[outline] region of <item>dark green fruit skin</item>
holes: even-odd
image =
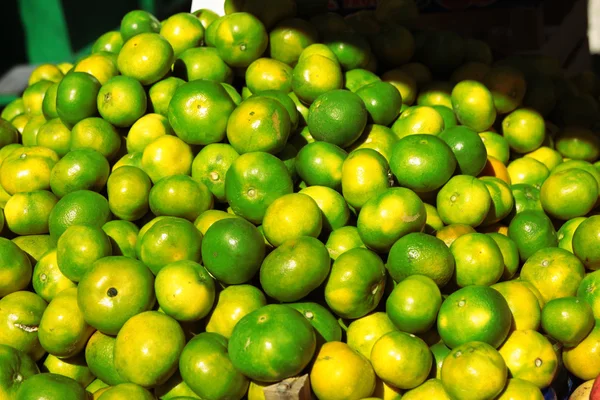
[[[191,222],[185,219],[176,217],[165,217],[153,225],[144,235],[141,239],[140,254],[139,259],[156,275],[166,265],[172,262],[184,259],[201,262],[201,249],[202,235]],[[180,252],[185,251],[183,255],[169,251],[169,247],[176,247]]]
[[[1,137],[0,146],[3,147],[9,144],[16,142],[18,137],[20,136],[16,128],[8,121],[4,119],[0,118],[0,132],[2,133]]]
[[[61,81],[57,89],[56,106],[56,110],[59,117],[66,126],[71,127],[83,119],[94,116],[98,113],[97,106],[97,96],[101,86],[100,82],[93,75],[83,72],[69,72]]]
[[[241,218],[229,218],[215,222],[207,231],[202,242],[201,252],[205,267],[216,279],[225,284],[239,284],[247,282],[258,272],[265,256],[266,249],[263,236],[257,228],[249,222]]]
[[[509,307],[506,301],[499,292],[486,286],[472,285],[458,290],[446,298],[440,308],[437,324],[439,334],[446,346],[452,349],[468,342],[479,341],[487,343],[498,348],[506,338],[511,327],[512,315]],[[489,323],[480,330],[474,333],[476,326],[472,326],[472,315],[469,311],[469,304],[475,307],[474,313],[485,308],[490,314],[503,321],[501,326]],[[462,330],[471,330],[472,335],[465,332],[454,335],[444,329],[442,319],[445,313],[451,326],[458,323]],[[464,302],[463,307],[458,303]]]
[[[369,120],[373,123],[388,126],[399,116],[402,105],[402,98],[399,91],[391,84],[387,82],[373,82],[360,88],[356,93],[363,101],[369,115]]]
[[[349,156],[347,152],[338,146],[327,142],[314,142],[306,145],[300,149],[296,158],[296,170],[300,178],[309,186],[325,186],[337,190],[341,190],[341,181],[343,161]]]
[[[455,115],[454,114],[453,110],[445,106],[439,105],[430,106],[435,109],[442,117],[444,121],[444,127],[447,129],[457,126],[457,120]]]
[[[323,141],[335,144],[343,148],[349,146],[359,138],[365,128],[368,118],[368,114],[364,103],[360,97],[354,93],[346,90],[333,90],[319,96],[310,106],[307,124],[312,135],[316,140]]]
[[[433,135],[426,135],[421,134],[407,136],[401,139],[394,145],[390,164],[390,168],[400,184],[417,192],[430,192],[443,186],[452,176],[457,166],[456,158],[451,148],[441,139]],[[415,167],[415,159],[420,161]]]
[[[110,173],[110,165],[104,156],[99,152],[93,149],[87,148],[69,151],[62,159],[58,161],[52,171],[50,182],[52,192],[60,198],[73,191],[87,189],[98,192],[102,189],[106,182]],[[98,164],[100,170],[88,169],[84,167]],[[60,179],[52,179],[56,177]]]
[[[322,284],[330,271],[330,257],[327,249],[321,241],[312,237],[305,236],[288,240],[274,250],[264,259],[260,271],[260,277],[261,285],[266,294],[282,302],[288,302],[297,301],[303,298]]]
[[[548,247],[558,247],[558,239],[556,231],[551,221],[543,212],[527,210],[516,215],[512,220],[508,228],[508,236],[516,242],[518,248],[521,261],[525,261],[538,250]]]
[[[212,47],[196,47],[187,49],[180,53],[175,62],[173,68],[173,76],[184,80],[187,82],[199,79],[204,79],[219,82],[232,83],[233,79],[233,70],[221,60],[216,49]]]
[[[355,319],[364,316],[375,309],[383,296],[386,279],[385,267],[381,259],[376,253],[364,248],[355,248],[345,252],[338,257],[332,266],[332,270],[325,286],[325,298],[328,305],[337,315],[343,318]],[[331,297],[333,293],[341,290],[352,293],[353,298],[343,302]]]
[[[487,159],[487,151],[480,137],[475,131],[464,126],[458,126],[445,130],[438,136],[450,146],[456,157],[458,164],[458,174],[466,175],[477,176],[485,166]]]
[[[551,300],[547,303],[542,310],[541,319],[541,325],[545,332],[555,339],[567,346],[575,346],[585,338],[591,331],[594,327],[594,317],[592,308],[585,300],[574,297],[565,297]],[[556,330],[552,329],[553,322],[555,325]],[[580,318],[585,315],[587,318]]]
[[[98,331],[97,331],[92,335],[91,340],[98,342],[101,341],[105,343],[105,345],[92,346],[86,346],[85,351],[85,356],[86,362],[94,376],[107,384],[112,386],[127,382],[126,380],[120,377],[114,365],[114,347],[116,339],[112,336],[106,335]],[[89,362],[93,360],[96,362]]]
[[[261,223],[268,206],[279,197],[293,192],[293,183],[286,166],[283,161],[268,153],[262,152],[245,153],[237,158],[226,173],[225,184],[225,197],[235,214],[239,215],[256,224]],[[251,201],[248,197],[249,189],[254,189],[255,194]]]
[[[285,305],[272,304],[263,307],[247,315],[240,320],[235,327],[229,342],[228,349],[231,361],[238,370],[251,379],[263,382],[276,382],[296,375],[303,370],[313,357],[316,346],[316,339],[314,330],[310,323],[297,311]]]
[[[179,369],[184,382],[198,395],[205,399],[242,398],[248,389],[249,383],[247,378],[234,368],[227,353],[228,349],[228,343],[225,337],[216,333],[203,332],[193,337],[184,348],[180,356]]]
[[[27,380],[40,372],[34,361],[25,353],[7,345],[0,344],[0,397],[4,399],[15,399],[20,387]]]
[[[56,205],[51,211],[49,219],[49,228],[52,239],[56,241],[70,225],[89,225],[101,228],[104,224],[110,220],[110,210],[106,198],[100,194],[87,190],[78,190],[65,195]],[[76,208],[74,205],[73,199],[77,199]],[[81,207],[87,207],[81,211]],[[57,224],[52,222],[56,220]]]
[[[168,120],[177,136],[188,143],[198,145],[206,145],[222,141],[226,134],[227,120],[221,116],[228,117],[234,110],[236,105],[225,89],[220,83],[206,80],[198,80],[186,83],[176,89],[168,107]],[[211,106],[206,113],[200,113],[193,109],[189,109],[188,103],[201,100]]]
[[[161,25],[159,20],[155,16],[144,10],[134,10],[129,12],[122,18],[120,26],[120,32],[124,42],[128,40],[137,34],[149,32],[158,33],[160,30]]]
[[[435,324],[438,311],[442,303],[442,295],[436,283],[430,278],[420,275],[415,275],[405,279],[397,284],[390,294],[386,302],[386,313],[395,326],[404,332],[416,334],[426,332]]]
[[[335,55],[344,70],[349,70],[366,67],[369,61],[370,51],[370,46],[367,40],[357,33],[353,32],[344,32],[334,33],[332,32],[327,34],[324,42]],[[354,58],[350,55],[346,56],[345,47],[352,47],[360,49],[362,56]]]
[[[51,373],[42,373],[33,376],[23,382],[18,393],[18,400],[88,400],[88,395],[84,388],[76,381],[65,376]]]
[[[453,256],[448,247],[442,240],[434,236],[419,232],[415,232],[404,236],[394,243],[389,253],[387,261],[386,267],[391,277],[395,282],[399,282],[411,275],[420,274],[424,274],[422,268],[427,266],[429,260],[436,260],[435,264],[438,264],[442,259],[447,264],[451,266],[450,271],[443,275],[434,276],[427,275],[431,278],[441,287],[445,286],[450,280],[455,267],[455,261]],[[418,241],[412,239],[416,236],[420,237]],[[412,253],[417,256],[411,256]]]
[[[530,184],[516,184],[510,186],[514,201],[514,207],[505,219],[506,223],[510,223],[516,214],[526,210],[544,212],[543,209],[540,198],[540,189]]]
[[[324,343],[332,341],[342,341],[342,329],[336,318],[326,307],[314,302],[300,302],[296,303],[289,303],[285,305],[295,309],[303,315],[311,324],[315,330],[317,345],[318,350]]]

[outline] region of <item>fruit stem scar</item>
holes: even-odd
[[[112,287],[107,290],[107,295],[110,297],[115,297],[118,293],[117,289],[113,287]]]
[[[219,174],[217,172],[213,171],[211,172],[210,172],[209,176],[211,180],[215,181],[219,180]]]
[[[247,195],[250,197],[255,197],[256,194],[256,190],[254,188],[250,188],[249,190],[248,188]]]
[[[309,319],[313,319],[314,318],[314,314],[310,311],[306,311],[308,312],[305,312],[305,318]]]
[[[538,367],[540,367],[543,363],[543,362],[540,358],[536,358],[535,362],[535,366]]]

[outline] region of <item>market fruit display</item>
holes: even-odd
[[[172,15],[162,21],[142,9],[126,13],[119,29],[100,35],[89,53],[69,64],[36,66],[26,90],[0,113],[0,400],[173,399],[271,399],[273,386],[288,392],[300,376],[313,397],[320,400],[401,399],[442,399],[465,400],[568,398],[569,387],[581,387],[574,395],[597,395],[600,360],[600,80],[590,71],[571,76],[553,59],[538,55],[499,55],[484,42],[433,27],[417,28],[414,2],[381,1],[376,9],[343,16],[333,13],[302,14],[294,1],[226,1],[224,17],[207,10]]]

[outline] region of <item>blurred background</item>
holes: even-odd
[[[403,14],[399,17],[416,28],[449,29],[486,40],[497,54],[504,56],[517,53],[536,53],[555,57],[568,72],[574,74],[594,67],[597,63],[590,53],[588,35],[588,0],[539,0],[398,0],[390,2],[395,12]],[[54,63],[68,61],[72,62],[88,52],[95,38],[109,30],[118,29],[121,18],[126,12],[135,9],[144,9],[163,19],[176,12],[189,11],[199,5],[222,5],[223,0],[194,0],[193,5],[191,0],[108,0],[93,2],[74,0],[4,0],[1,5],[3,22],[0,26],[0,34],[4,37],[0,62],[0,96],[8,96],[18,90],[18,70],[13,71],[12,75],[6,75],[16,66],[21,66],[22,72],[27,73],[27,66],[48,62]],[[333,11],[343,14],[348,14],[364,9],[375,9],[379,0],[298,0],[298,12]]]

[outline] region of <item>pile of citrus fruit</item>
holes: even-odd
[[[366,399],[535,399],[566,386],[566,377],[578,384],[600,375],[600,127],[600,79],[588,72],[569,78],[554,60],[537,56],[514,56],[494,60],[487,44],[452,32],[414,29],[414,2],[381,1],[377,9],[344,17],[330,13],[297,18],[295,1],[226,1],[223,18],[207,10],[177,14],[161,21],[143,10],[126,13],[119,29],[98,37],[91,54],[73,64],[37,66],[23,95],[1,111],[0,128],[0,400],[264,399],[266,386],[308,373],[313,397],[321,400]]]

